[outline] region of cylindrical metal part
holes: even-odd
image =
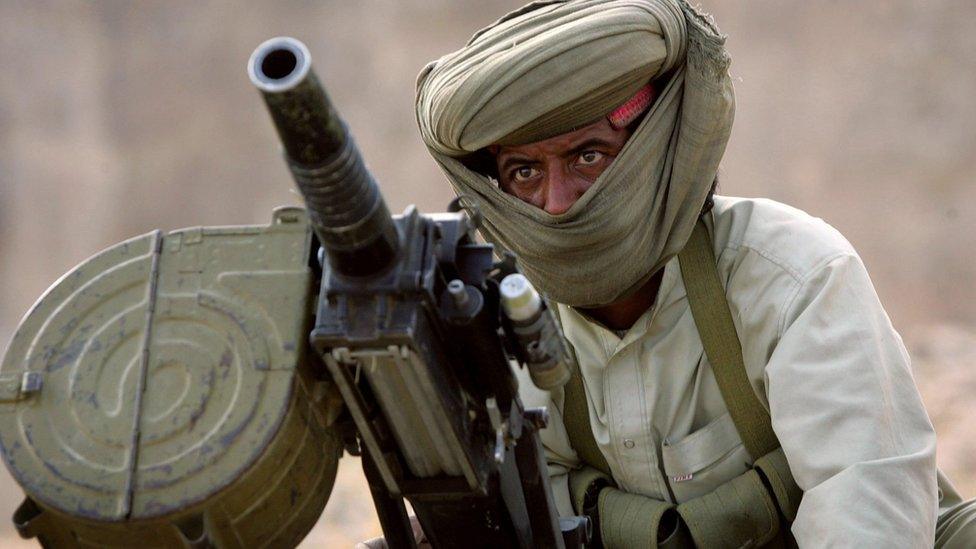
[[[510,321],[523,355],[532,380],[539,389],[551,390],[564,385],[572,375],[574,364],[550,311],[544,307],[540,296],[523,274],[515,273],[505,277],[500,284],[500,289],[502,309]]]
[[[530,320],[537,316],[542,309],[541,298],[528,281],[523,274],[515,273],[504,278],[500,285],[501,302],[504,311],[511,320],[521,322]]]
[[[305,201],[313,227],[329,257],[330,266],[341,274],[352,276],[368,276],[382,272],[395,260],[398,250],[398,235],[388,209],[353,140],[311,68],[311,56],[303,43],[292,38],[278,37],[264,42],[253,52],[247,68],[252,82],[261,92],[283,145],[288,166]]]
[[[448,284],[447,289],[448,294],[450,295],[456,308],[460,310],[464,310],[470,300],[466,286],[460,279],[454,279]]]

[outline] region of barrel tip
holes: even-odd
[[[272,93],[288,91],[296,86],[305,79],[311,69],[311,56],[306,46],[299,40],[289,37],[275,37],[264,42],[255,49],[248,62],[248,74],[253,84],[263,92]]]

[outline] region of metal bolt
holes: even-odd
[[[454,302],[455,306],[459,309],[463,309],[467,304],[469,300],[469,296],[464,282],[458,279],[454,279],[448,283],[447,290]]]
[[[22,377],[21,387],[20,390],[22,394],[29,395],[40,391],[43,385],[43,375],[39,372],[25,372]]]

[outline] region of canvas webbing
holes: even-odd
[[[564,407],[563,411],[564,423],[571,445],[581,460],[588,465],[612,478],[612,474],[608,462],[594,439],[590,422],[585,389],[578,365],[574,370],[570,379],[564,387]],[[556,307],[550,307],[558,323],[560,321]],[[574,361],[578,364],[572,346],[568,345],[574,356]]]
[[[683,280],[695,323],[724,400],[741,438],[751,457],[756,460],[779,447],[778,439],[772,429],[770,417],[755,394],[749,381],[742,356],[740,344],[728,306],[707,229],[703,222],[699,220],[683,252],[678,255]],[[564,389],[564,422],[572,446],[582,461],[607,475],[611,474],[606,460],[593,438],[582,377],[577,367]],[[557,309],[553,307],[553,311],[558,321]]]
[[[677,508],[697,547],[718,548],[760,547],[773,540],[780,532],[780,521],[775,503],[756,471],[751,470],[719,486],[712,492],[681,504]]]
[[[772,427],[770,418],[749,383],[739,343],[706,226],[699,220],[686,247],[678,256],[691,310],[701,339],[721,392],[745,447],[756,462],[755,468],[706,494],[677,506],[634,495],[630,499],[610,498],[608,489],[600,492],[600,514],[613,531],[608,541],[626,540],[625,544],[611,543],[614,547],[633,546],[631,542],[639,539],[641,546],[660,546],[649,531],[647,521],[657,524],[654,518],[664,506],[677,509],[695,541],[700,546],[724,546],[748,540],[753,544],[792,547],[796,546],[789,530],[802,494],[795,483]],[[577,370],[565,388],[564,421],[571,444],[585,464],[610,475],[606,460],[593,438],[582,377]],[[573,498],[580,498],[587,482],[573,484]],[[582,469],[582,477],[599,478],[598,474]],[[678,547],[687,546],[686,540],[676,541]],[[648,511],[637,513],[642,518],[634,519],[636,509]],[[781,529],[778,520],[786,521]]]
[[[735,328],[706,227],[700,219],[685,247],[678,255],[683,280],[694,320],[720,391],[744,445],[751,457],[756,460],[778,448],[780,444],[772,428],[770,416],[756,395],[748,378],[742,355],[741,347]]]
[[[599,499],[600,517],[599,524],[601,541],[604,549],[645,548],[659,547],[660,529],[665,528],[673,528],[676,519],[667,520],[667,515],[675,513],[675,505],[611,488],[600,491]],[[691,544],[686,542],[676,547],[687,547]]]

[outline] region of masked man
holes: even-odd
[[[800,546],[917,547],[971,543],[976,516],[935,469],[935,435],[914,383],[907,352],[884,311],[858,255],[839,233],[817,218],[773,201],[713,196],[717,171],[730,134],[735,102],[724,39],[712,23],[681,0],[551,0],[532,3],[476,34],[465,47],[428,65],[418,78],[417,115],[423,139],[457,192],[484,215],[483,236],[501,248],[515,253],[526,276],[551,302],[578,361],[579,374],[563,389],[543,393],[522,382],[525,404],[549,406],[553,421],[543,433],[555,499],[562,515],[594,514],[605,546],[677,545],[740,546],[799,542]]]

